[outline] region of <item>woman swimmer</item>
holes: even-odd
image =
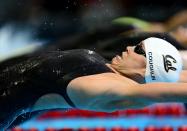
[[[65,108],[76,108],[89,110],[111,112],[117,110],[121,110],[129,108],[140,108],[156,102],[187,102],[187,78],[187,74],[185,70],[182,70],[182,57],[176,48],[166,41],[162,39],[152,37],[144,40],[141,43],[134,47],[127,47],[127,50],[120,56],[118,55],[112,59],[111,63],[107,61],[95,52],[88,50],[80,49],[65,51],[46,52],[41,54],[34,54],[21,58],[21,61],[6,61],[0,65],[0,106],[0,128],[5,129],[22,113],[29,112]]]

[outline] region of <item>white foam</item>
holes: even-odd
[[[27,29],[21,30],[22,29],[17,29],[12,25],[4,25],[0,30],[0,62],[1,62],[7,59],[18,56],[35,51],[37,49],[42,46],[44,42],[36,40],[33,37],[33,33],[32,35],[31,30]]]

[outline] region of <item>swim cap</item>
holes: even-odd
[[[182,71],[182,59],[178,50],[172,45],[168,42],[162,39],[153,37],[150,37],[141,42],[143,43],[145,47],[146,57],[146,66],[145,79],[146,83],[157,82],[176,82],[179,80],[181,69]]]

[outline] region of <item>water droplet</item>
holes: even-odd
[[[63,56],[63,55],[59,55],[58,58],[64,57]]]
[[[93,54],[93,51],[89,50],[88,53],[89,54]]]
[[[61,72],[62,71],[58,70],[56,72],[58,76]]]
[[[21,69],[21,73],[25,72],[26,69]]]
[[[17,85],[18,83],[19,82],[14,82],[14,85]]]

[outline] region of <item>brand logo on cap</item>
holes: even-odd
[[[176,71],[177,69],[171,65],[173,64],[171,63],[177,63],[176,59],[169,55],[165,55],[165,57],[163,54],[164,67],[166,72],[169,72],[169,70]]]
[[[149,65],[151,78],[152,80],[156,80],[155,72],[154,71],[153,59],[152,52],[148,52]]]

